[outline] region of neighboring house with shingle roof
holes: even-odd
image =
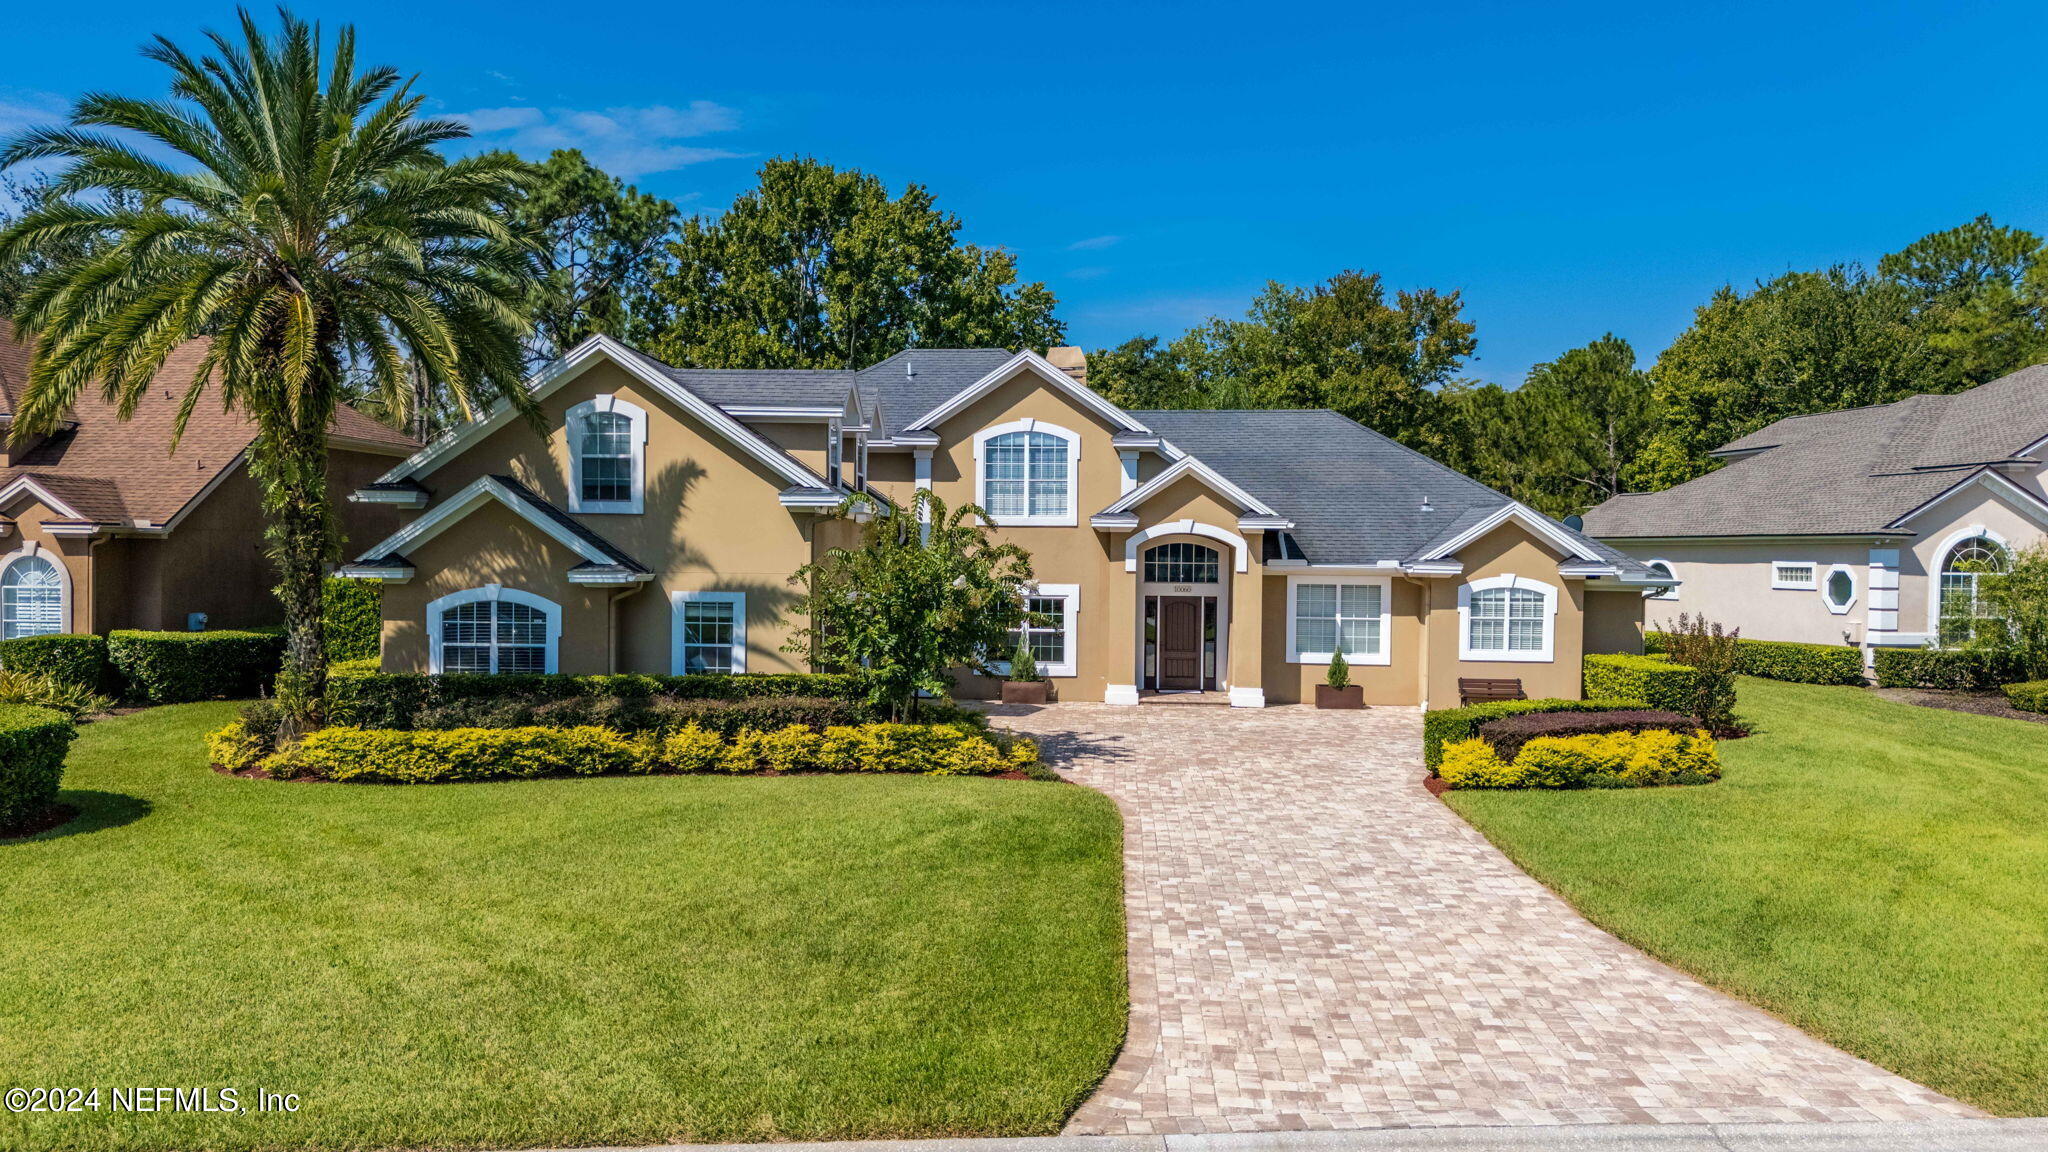
[[[919,488],[986,508],[1000,535],[1030,550],[1037,579],[1031,607],[1050,621],[1029,639],[1062,698],[1131,703],[1156,693],[1211,691],[1241,707],[1305,699],[1340,642],[1373,703],[1455,702],[1459,677],[1520,678],[1531,695],[1579,695],[1582,652],[1638,648],[1644,591],[1656,576],[1637,562],[1330,411],[1125,411],[1088,389],[1079,349],[1017,354],[989,349],[903,351],[865,370],[721,371],[677,368],[598,336],[539,373],[532,383],[545,437],[504,408],[437,440],[356,494],[418,513],[346,570],[386,581],[383,665],[390,670],[781,671],[805,666],[782,647],[799,629],[789,574],[851,536],[852,524],[829,515],[854,491],[901,509]],[[988,696],[996,686],[969,677],[963,693]]]
[[[280,623],[283,612],[271,592],[275,570],[261,554],[263,525],[258,492],[244,465],[255,427],[208,397],[194,410],[176,452],[169,450],[177,409],[204,347],[196,342],[174,350],[149,393],[126,422],[97,391],[79,397],[64,425],[53,434],[23,442],[0,442],[0,636],[66,631],[103,632],[116,628],[185,629],[196,612],[213,628]],[[346,406],[337,413],[331,432],[330,478],[337,492],[349,492],[417,449],[417,442]],[[9,430],[26,384],[32,350],[0,326],[0,429]],[[399,523],[397,513],[370,505],[342,509],[342,530],[354,544],[388,533]]]
[[[1682,584],[1649,602],[1652,623],[1689,611],[1741,629],[1746,637],[1866,646],[1923,645],[1955,634],[1974,613],[1976,576],[1964,563],[2040,542],[2048,528],[2048,493],[2043,473],[2048,454],[2048,365],[2035,365],[1962,393],[1914,396],[1891,404],[1785,418],[1715,450],[1724,467],[1664,492],[1616,496],[1585,514],[1585,531],[1675,575]]]

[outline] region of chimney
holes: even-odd
[[[1046,360],[1083,386],[1087,385],[1087,364],[1085,352],[1082,348],[1074,346],[1059,346],[1048,349],[1045,355]]]

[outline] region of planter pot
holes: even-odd
[[[1047,681],[1022,682],[1005,680],[1002,684],[1001,693],[1001,702],[1007,704],[1042,705],[1048,704],[1051,686]]]
[[[1327,685],[1317,685],[1315,691],[1315,706],[1319,709],[1364,709],[1362,685],[1353,685],[1342,688],[1334,688]]]

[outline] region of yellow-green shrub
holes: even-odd
[[[279,777],[314,777],[336,781],[427,783],[567,775],[598,775],[651,771],[657,761],[649,744],[600,727],[553,728],[455,729],[436,731],[399,731],[331,727],[308,734],[297,746],[268,758],[263,765]]]
[[[750,729],[739,732],[730,743],[717,766],[719,770],[735,773],[766,771],[786,773],[818,770],[820,764],[821,736],[804,725],[789,725],[772,731]]]
[[[719,770],[725,751],[724,741],[716,734],[691,723],[671,733],[662,744],[660,757],[663,764],[676,771],[693,773]]]
[[[1503,761],[1487,742],[1476,739],[1445,745],[1439,775],[1455,788],[1544,788],[1619,787],[1703,783],[1720,778],[1721,770],[1715,741],[1703,730],[1687,734],[1660,729],[1563,737],[1540,737],[1526,742],[1512,762]]]
[[[208,734],[205,739],[212,762],[231,771],[241,771],[254,767],[272,751],[274,741],[268,734],[255,732],[241,719],[236,719],[227,725]]]

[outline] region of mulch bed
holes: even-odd
[[[2048,714],[2030,712],[2012,708],[2000,691],[1940,690],[1908,688],[1872,688],[1872,692],[1885,699],[1904,704],[2020,720],[2040,724],[2048,724]]]
[[[60,803],[50,805],[40,814],[25,821],[6,826],[0,826],[0,839],[14,839],[32,836],[67,823],[79,815],[79,810],[73,805]]]

